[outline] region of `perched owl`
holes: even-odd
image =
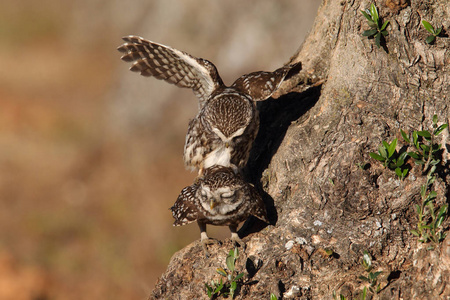
[[[229,87],[225,86],[216,68],[210,61],[192,56],[186,53],[167,46],[149,41],[137,36],[128,36],[123,38],[126,42],[117,49],[124,54],[120,59],[133,63],[130,69],[144,76],[152,76],[181,87],[191,88],[199,100],[199,113],[189,124],[184,150],[184,159],[186,167],[192,170],[198,169],[201,176],[204,169],[217,165],[234,168],[235,172],[246,164],[252,144],[256,136],[259,126],[259,121],[255,101],[267,100],[277,89],[283,80],[300,70],[301,64],[288,65],[271,72],[256,72],[244,75],[238,79]]]
[[[245,243],[240,239],[236,231],[239,224],[252,215],[268,223],[265,206],[260,196],[254,187],[250,184],[244,181],[240,174],[236,174],[231,167],[215,166],[204,170],[204,174],[192,185],[184,188],[181,192],[177,200],[171,209],[175,221],[173,226],[181,226],[192,222],[197,221],[201,232],[201,240],[203,248],[208,257],[206,245],[216,240],[208,238],[206,231],[206,224],[217,225],[225,225],[229,226],[231,233],[231,240],[245,248]]]

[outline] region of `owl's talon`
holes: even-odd
[[[210,254],[207,249],[207,245],[215,244],[220,245],[221,245],[221,242],[215,239],[211,238],[207,237],[209,238],[201,239],[202,247],[206,257],[209,258],[210,256]]]
[[[237,234],[238,233],[232,233],[231,239],[234,243],[235,245],[239,245],[245,252],[246,247],[246,243],[241,239],[239,237]]]

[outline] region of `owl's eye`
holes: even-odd
[[[234,191],[229,191],[231,192],[226,192],[221,194],[221,198],[224,199],[229,199],[233,198],[235,193]]]
[[[205,190],[201,190],[201,196],[203,200],[206,200],[207,198],[207,194]]]

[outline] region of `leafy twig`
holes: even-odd
[[[211,300],[215,295],[231,296],[231,299],[234,299],[234,295],[239,281],[244,275],[243,273],[236,274],[235,269],[235,263],[239,255],[238,248],[231,249],[226,259],[227,270],[221,268],[217,268],[216,272],[226,278],[227,282],[223,284],[222,278],[218,281],[211,280],[211,285],[205,283],[206,293]]]
[[[440,34],[443,28],[443,26],[442,26],[439,28],[435,29],[428,21],[424,20],[422,20],[422,24],[425,28],[425,29],[432,34],[426,38],[426,42],[431,45]]]
[[[366,9],[365,11],[361,10],[362,13],[365,17],[369,26],[372,29],[366,30],[364,31],[362,35],[365,36],[369,37],[373,37],[375,39],[375,43],[379,48],[381,45],[381,39],[388,35],[386,28],[389,23],[389,21],[385,21],[381,26],[381,21],[379,17],[378,11],[375,5],[376,4],[371,3],[370,9]]]

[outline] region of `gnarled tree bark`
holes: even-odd
[[[369,152],[375,152],[382,140],[390,141],[400,137],[400,128],[406,131],[430,129],[433,114],[437,114],[440,123],[448,123],[450,112],[450,43],[447,37],[439,37],[432,46],[425,42],[427,33],[421,24],[422,18],[449,29],[450,7],[446,0],[405,2],[401,1],[376,1],[382,20],[390,20],[386,42],[381,48],[376,47],[374,41],[362,36],[362,32],[368,28],[366,20],[360,11],[370,7],[370,1],[345,0],[341,1],[324,1],[319,9],[312,31],[292,61],[302,61],[303,69],[300,74],[284,84],[278,94],[279,98],[266,101],[260,105],[261,126],[248,167],[248,177],[264,194],[272,224],[259,231],[256,220],[249,220],[240,232],[248,248],[240,253],[236,268],[246,273],[245,281],[238,286],[236,299],[268,299],[271,292],[281,299],[330,299],[334,291],[351,299],[356,297],[367,284],[357,278],[367,275],[361,265],[362,251],[367,250],[374,259],[374,271],[382,271],[378,279],[382,289],[377,296],[381,299],[445,299],[450,293],[450,240],[448,236],[436,249],[429,251],[408,231],[416,226],[418,219],[413,205],[420,202],[420,187],[426,180],[419,167],[413,166],[407,178],[402,181],[391,171],[369,157]],[[198,240],[175,254],[152,294],[151,299],[206,299],[205,284],[220,277],[215,268],[225,267],[225,258],[232,245],[228,240],[221,246],[212,246],[210,259],[204,257],[200,244]],[[450,178],[448,129],[440,137],[444,149],[434,188],[438,195],[436,202],[441,205],[448,202]],[[443,226],[448,229],[448,219]]]

